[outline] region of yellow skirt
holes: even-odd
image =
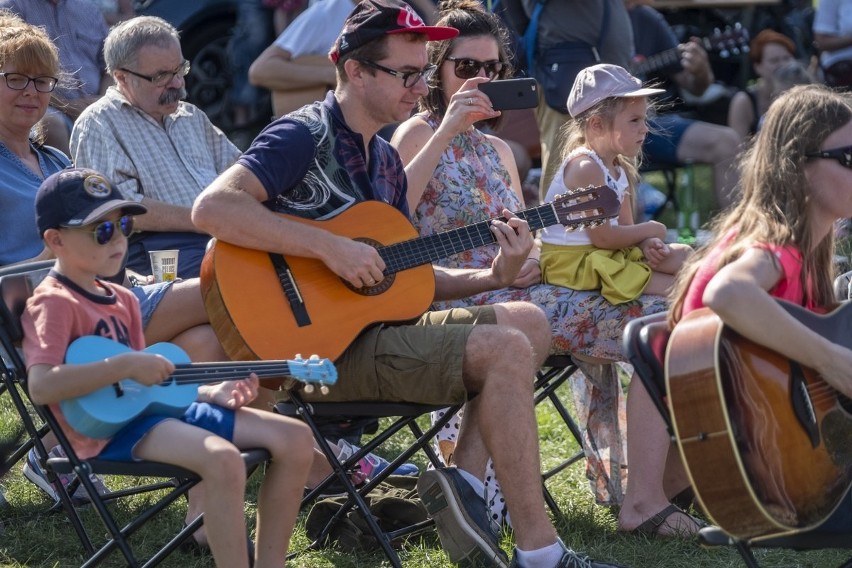
[[[652,271],[644,261],[644,256],[640,248],[634,246],[616,250],[599,249],[593,245],[563,246],[543,243],[540,261],[543,281],[548,284],[561,286],[577,290],[600,290],[602,295],[613,304],[620,304],[634,300],[642,294],[650,279]]]

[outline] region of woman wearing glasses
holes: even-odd
[[[429,45],[430,62],[437,66],[428,95],[419,101],[421,112],[400,125],[392,140],[406,165],[409,205],[414,223],[423,236],[500,216],[503,208],[518,212],[525,207],[513,155],[503,140],[483,133],[479,126],[495,127],[500,117],[478,85],[492,79],[501,79],[511,76],[505,30],[494,15],[483,10],[478,0],[451,0],[440,5],[439,25],[460,29],[458,38]],[[537,249],[533,250],[512,287],[459,300],[435,304],[438,309],[512,301],[531,301],[546,310],[553,332],[552,353],[585,356],[588,361],[581,364],[590,380],[574,382],[588,434],[589,477],[598,503],[617,504],[622,501],[625,467],[623,395],[612,362],[623,358],[620,341],[623,328],[630,319],[667,309],[661,296],[642,296],[638,301],[612,306],[598,293],[541,284]],[[487,245],[441,260],[438,264],[453,268],[482,268],[492,265],[500,249]],[[445,457],[451,454],[457,430],[450,428],[438,443]],[[489,481],[489,499],[500,513],[493,483]]]
[[[51,97],[60,76],[58,52],[43,30],[29,25],[9,12],[0,11],[0,266],[23,261],[49,259],[35,225],[34,200],[35,192],[44,178],[70,165],[68,158],[58,150],[44,145],[44,133],[39,124],[47,111]]]

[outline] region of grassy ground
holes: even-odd
[[[613,560],[633,567],[710,568],[742,565],[733,549],[703,549],[690,540],[654,540],[615,533],[616,520],[613,511],[594,504],[581,465],[577,464],[563,472],[548,483],[565,515],[553,519],[564,542],[597,558]],[[38,489],[23,478],[17,466],[4,480],[9,505],[0,512],[6,531],[0,539],[0,566],[64,567],[77,566],[83,561],[81,547],[63,513],[43,514],[50,503]],[[547,402],[538,408],[543,460],[545,465],[552,465],[575,451],[576,445],[559,418]],[[326,550],[298,556],[290,565],[314,568],[327,567],[369,567],[389,565],[380,554],[353,554]],[[839,564],[844,555],[831,551],[800,553],[789,551],[758,551],[758,556],[766,567],[825,567]],[[401,551],[402,561],[406,567],[421,568],[449,565],[433,532],[405,543]],[[163,518],[151,523],[134,538],[141,550],[151,552],[181,526],[186,503],[180,501],[169,509]],[[211,556],[196,556],[179,551],[167,559],[165,566],[192,568],[213,565]],[[143,507],[148,497],[135,497],[112,506],[123,519]],[[94,539],[103,538],[104,532],[92,510],[83,508],[84,518]],[[258,481],[256,476],[250,481],[246,508],[249,518],[253,516]],[[17,420],[7,404],[0,409],[0,422],[6,430]],[[293,542],[293,551],[308,545],[301,524],[302,518]],[[106,482],[113,488],[125,486],[127,480],[109,477]],[[113,554],[106,566],[123,566],[121,555]],[[507,535],[503,543],[507,551],[511,551],[511,538]]]
[[[582,467],[578,464],[556,476],[548,484],[564,515],[553,518],[562,539],[572,547],[589,553],[595,558],[615,561],[637,568],[716,568],[743,565],[733,549],[704,549],[690,540],[654,540],[617,533],[615,512],[594,504]],[[62,513],[45,514],[50,504],[44,494],[21,476],[19,463],[4,479],[8,504],[0,512],[5,531],[0,537],[0,566],[63,567],[77,566],[84,561],[81,548],[72,529]],[[576,450],[576,443],[549,404],[545,403],[537,408],[543,466],[552,466]],[[785,550],[760,550],[756,553],[762,565],[777,568],[820,568],[838,565],[846,555],[836,551],[796,552]],[[345,568],[388,566],[382,555],[373,553],[352,554],[329,550],[300,555],[290,565],[312,568],[339,567]],[[186,503],[180,500],[160,518],[138,533],[134,540],[140,551],[150,553],[181,527]],[[433,532],[409,541],[402,548],[400,554],[404,565],[413,568],[426,568],[449,565]],[[698,167],[695,172],[703,223],[713,207],[709,181],[709,171]],[[163,566],[190,568],[213,566],[211,556],[197,556],[179,551],[167,559]],[[6,395],[0,398],[0,435],[11,433],[18,420]],[[121,519],[129,519],[132,513],[141,509],[150,497],[134,497],[112,505]],[[93,511],[83,508],[83,514],[91,535],[95,540],[104,538],[105,532]],[[249,484],[246,509],[252,527],[258,481],[256,474]],[[309,544],[303,530],[304,514],[293,540],[292,550],[299,550]],[[108,478],[106,483],[114,489],[126,486],[126,479]],[[105,566],[124,566],[121,556],[115,552]],[[662,220],[672,226],[674,218],[670,211],[664,214]],[[507,535],[503,543],[507,552],[511,552],[511,537]],[[406,441],[398,440],[398,448],[388,447],[389,456]],[[661,180],[650,175],[650,183],[658,184]]]

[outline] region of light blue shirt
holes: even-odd
[[[43,249],[43,243],[36,226],[35,215],[35,199],[36,193],[44,178],[38,175],[29,168],[0,141],[0,266],[22,261],[38,255]],[[54,148],[33,148],[37,155],[42,172],[46,177],[69,166],[70,162],[66,156]]]

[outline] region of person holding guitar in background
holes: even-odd
[[[819,85],[796,86],[779,96],[768,109],[762,127],[740,162],[741,196],[734,206],[713,222],[713,239],[693,256],[680,273],[671,297],[670,324],[674,327],[667,354],[669,404],[675,408],[679,386],[673,375],[687,377],[700,367],[695,356],[688,356],[690,373],[675,372],[674,358],[681,353],[679,347],[716,350],[712,345],[697,345],[695,340],[677,345],[678,332],[689,330],[690,314],[702,308],[709,308],[722,323],[743,338],[817,373],[826,384],[811,389],[811,412],[829,402],[831,389],[846,397],[852,397],[852,355],[845,332],[837,344],[797,318],[776,299],[785,300],[801,310],[824,312],[835,304],[832,288],[835,221],[852,216],[852,98]],[[795,419],[788,422],[790,429],[776,433],[785,443],[771,444],[758,465],[768,466],[802,437],[802,446],[815,453],[789,457],[800,464],[804,478],[810,480],[817,495],[830,493],[817,478],[817,450],[822,449],[827,430],[814,431],[813,437],[801,436],[802,427]],[[765,411],[755,408],[763,435],[770,434],[766,422],[773,423],[800,394],[794,389],[775,410]],[[695,445],[703,455],[709,452],[708,436],[697,438],[684,433],[677,411],[673,412],[683,452]],[[746,429],[738,430],[737,439],[743,441],[744,460],[747,464],[760,449],[748,441]],[[767,483],[756,482],[757,493],[774,492],[783,483],[780,475]],[[696,482],[696,490],[706,507],[712,504],[698,483],[701,468],[689,469]],[[734,524],[747,517],[746,501],[733,507]],[[787,524],[813,524],[802,509],[798,518],[787,516]],[[685,408],[683,418],[709,414],[707,409]],[[741,535],[757,535],[755,526],[743,526]],[[839,514],[852,515],[848,496]],[[730,402],[725,411],[736,417],[739,407]],[[709,486],[715,487],[723,481],[717,470]],[[766,510],[785,510],[788,505],[772,505],[764,503]],[[731,527],[714,518],[726,531],[737,534]],[[784,386],[794,381],[784,376],[777,384]],[[804,508],[814,510],[816,499],[810,499]],[[801,476],[792,487],[796,493],[802,486]],[[848,461],[837,466],[848,475]],[[842,497],[849,485],[835,488]],[[767,396],[755,395],[755,406],[761,402]],[[848,452],[848,436],[842,439]]]
[[[719,208],[726,208],[732,201],[737,179],[732,165],[738,151],[739,136],[733,128],[681,116],[672,108],[681,101],[679,91],[683,90],[699,98],[715,82],[707,51],[698,37],[680,44],[671,27],[660,12],[649,6],[633,4],[628,10],[632,28],[636,60],[631,70],[643,80],[658,83],[667,90],[659,100],[659,114],[649,120],[650,129],[643,147],[644,159],[653,164],[675,165],[686,162],[711,164],[713,168],[714,191]],[[741,39],[733,38],[733,43],[746,47],[744,35]],[[720,43],[727,48],[728,41]],[[712,36],[705,41],[714,41]]]
[[[36,195],[36,217],[39,231],[57,259],[54,269],[35,290],[22,317],[24,336],[22,346],[28,369],[28,389],[34,403],[50,406],[80,458],[96,457],[118,461],[148,460],[178,465],[198,473],[207,487],[204,496],[205,524],[212,553],[218,566],[249,566],[244,513],[245,467],[238,448],[266,448],[271,455],[259,496],[255,567],[281,566],[284,561],[313,457],[313,442],[309,429],[300,421],[245,407],[258,393],[258,375],[199,388],[197,400],[177,419],[159,414],[143,414],[109,438],[90,438],[69,426],[60,404],[129,378],[148,386],[158,385],[175,372],[175,364],[160,355],[139,352],[144,346],[140,309],[134,295],[121,286],[98,279],[98,274],[113,274],[120,269],[127,247],[127,236],[132,232],[133,216],[147,211],[143,205],[123,199],[105,178],[91,169],[67,169],[47,177]],[[66,349],[74,340],[89,335],[101,336],[132,348],[128,352],[82,364],[66,363]]]
[[[336,66],[337,86],[326,98],[270,124],[241,158],[200,195],[193,209],[193,221],[219,240],[211,255],[224,244],[291,256],[276,270],[283,282],[300,259],[317,260],[312,265],[330,276],[328,285],[342,282],[341,301],[334,309],[333,325],[323,334],[329,348],[347,325],[344,308],[363,297],[391,292],[413,270],[391,273],[392,258],[384,259],[376,247],[322,228],[342,216],[348,223],[384,226],[398,217],[416,235],[408,220],[405,171],[397,152],[375,134],[385,125],[407,119],[436,69],[428,63],[426,42],[454,38],[457,29],[426,26],[412,9],[398,0],[364,0],[352,10],[329,56]],[[387,400],[449,405],[468,401],[467,419],[455,455],[458,466],[424,473],[417,488],[451,561],[505,567],[510,564],[488,519],[481,484],[488,456],[492,455],[515,526],[517,566],[580,566],[586,557],[564,547],[546,513],[540,483],[540,462],[531,377],[547,356],[551,330],[541,310],[525,302],[446,311],[418,313],[398,325],[375,325],[358,332],[341,354],[319,353],[334,359],[341,377],[328,400]],[[447,270],[425,264],[425,311],[432,300],[466,296],[512,283],[534,244],[527,223],[503,210],[504,219],[486,223],[487,237],[501,244],[501,253],[489,270]],[[283,338],[282,344],[295,345],[322,313],[306,299],[301,316],[306,322]],[[297,282],[298,292],[276,319],[284,326],[312,291]],[[358,211],[396,210],[392,219],[349,217]],[[254,280],[251,274],[238,274],[241,283]],[[399,299],[397,303],[423,301],[412,297]],[[283,334],[273,327],[263,335]]]

